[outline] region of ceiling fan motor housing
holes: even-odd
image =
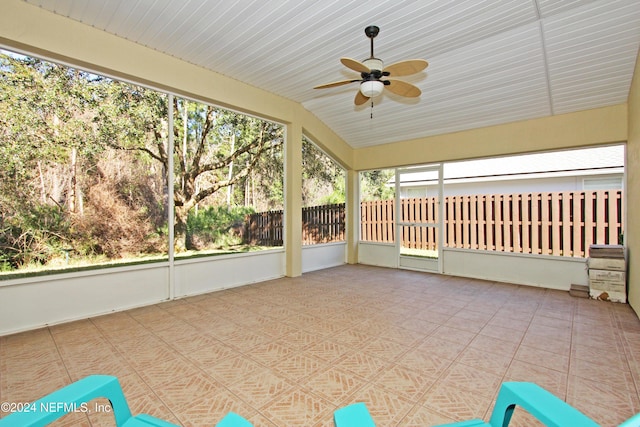
[[[366,66],[372,71],[376,70],[381,72],[383,70],[384,64],[382,60],[377,58],[371,57],[361,62]]]
[[[375,26],[376,25],[372,25],[365,28],[365,34],[366,34],[368,38],[374,38],[378,35],[379,31],[379,27]]]

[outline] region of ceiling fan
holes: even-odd
[[[390,78],[383,80],[383,77],[405,76],[417,73],[425,69],[428,65],[427,60],[416,59],[401,61],[385,67],[382,60],[374,57],[374,38],[379,34],[379,26],[367,26],[364,32],[371,42],[371,53],[369,58],[361,62],[350,58],[342,57],[340,60],[343,65],[352,70],[360,73],[361,78],[332,82],[314,87],[314,89],[321,89],[334,87],[360,81],[360,87],[354,99],[355,105],[362,105],[370,99],[380,95],[385,87],[395,94],[406,97],[417,97],[421,96],[421,90],[416,86],[407,82]]]

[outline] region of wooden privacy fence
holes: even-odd
[[[283,210],[272,210],[248,215],[245,217],[244,232],[244,242],[254,245],[271,246],[283,246]]]
[[[303,226],[302,235],[303,245],[307,245],[345,240],[345,204],[331,204],[319,206],[306,207],[302,209],[302,220]],[[247,215],[245,222],[245,241],[252,244],[268,246],[283,246],[283,210],[276,210]]]
[[[622,194],[620,190],[561,192],[518,194],[450,196],[445,197],[443,233],[445,247],[576,257],[586,257],[590,244],[618,244],[623,233]],[[394,242],[394,200],[361,202],[361,240],[377,242]],[[401,200],[402,222],[421,223],[437,223],[437,198],[411,198]],[[437,249],[436,228],[404,226],[400,229],[403,247],[422,249]]]

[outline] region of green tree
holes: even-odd
[[[176,160],[174,169],[176,178],[174,189],[176,221],[175,228],[177,250],[191,249],[192,245],[187,232],[187,220],[189,212],[197,205],[216,193],[236,185],[244,183],[252,171],[260,166],[268,167],[263,161],[278,152],[283,143],[283,129],[280,125],[204,104],[175,98],[174,102],[176,147],[175,154]],[[226,203],[231,204],[233,200],[229,198]]]
[[[95,137],[91,110],[98,101],[94,95],[100,82],[87,74],[33,58],[15,55],[0,54],[0,165],[0,231],[4,261],[16,266],[32,261],[45,262],[49,253],[69,240],[69,224],[68,212],[77,212],[81,207],[81,196],[77,170],[91,168],[91,163],[101,149]]]
[[[272,156],[283,143],[282,126],[208,105],[176,97],[173,102],[174,118],[174,155],[175,250],[182,251],[195,248],[188,232],[187,222],[190,212],[200,204],[206,203],[215,195],[221,197],[222,190],[244,183],[251,171],[264,164],[264,157]],[[109,123],[104,128],[112,136],[106,139],[112,147],[123,150],[136,150],[144,152],[157,161],[168,171],[169,159],[167,137],[166,106],[157,92],[118,83],[119,88],[113,88],[111,95],[112,102],[106,103],[107,107],[116,111],[104,111],[101,121]]]
[[[140,242],[164,226],[168,209],[175,209],[176,249],[181,250],[192,248],[187,231],[187,219],[191,211],[199,205],[206,206],[225,200],[228,205],[259,201],[266,205],[282,204],[282,157],[283,129],[281,125],[176,97],[173,102],[175,150],[169,154],[168,133],[168,96],[157,91],[121,82],[28,57],[2,54],[0,58],[0,189],[0,251],[8,248],[15,253],[41,252],[53,242],[60,247],[81,247],[84,254],[106,254],[112,258],[123,250],[158,250],[155,240],[146,249]],[[175,206],[168,206],[168,173],[175,175]],[[29,220],[30,216],[43,216],[44,211],[51,220],[38,223]],[[174,159],[174,171],[169,171],[169,157]]]
[[[303,138],[302,145],[303,177],[302,194],[303,206],[312,206],[320,204],[332,204],[345,202],[345,172],[337,163],[308,139]]]
[[[377,170],[365,171],[360,173],[360,188],[361,200],[365,201],[372,200],[386,200],[394,198],[395,189],[387,184],[394,177],[395,171],[392,169],[384,169],[382,170]]]

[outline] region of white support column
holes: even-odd
[[[285,195],[284,220],[285,272],[286,276],[293,277],[302,275],[302,126],[295,122],[287,125],[286,132],[284,169],[285,173],[284,182]]]
[[[347,264],[358,264],[358,244],[360,236],[360,196],[359,191],[360,185],[358,172],[353,170],[347,170],[346,179],[346,216],[345,220],[346,232],[347,254]]]
[[[176,294],[175,283],[174,248],[175,239],[174,232],[175,216],[174,193],[174,124],[173,110],[174,94],[168,94],[168,141],[167,154],[168,158],[167,183],[168,186],[167,191],[168,196],[167,200],[168,208],[168,250],[169,272],[169,286],[168,295],[169,299],[174,299]]]

